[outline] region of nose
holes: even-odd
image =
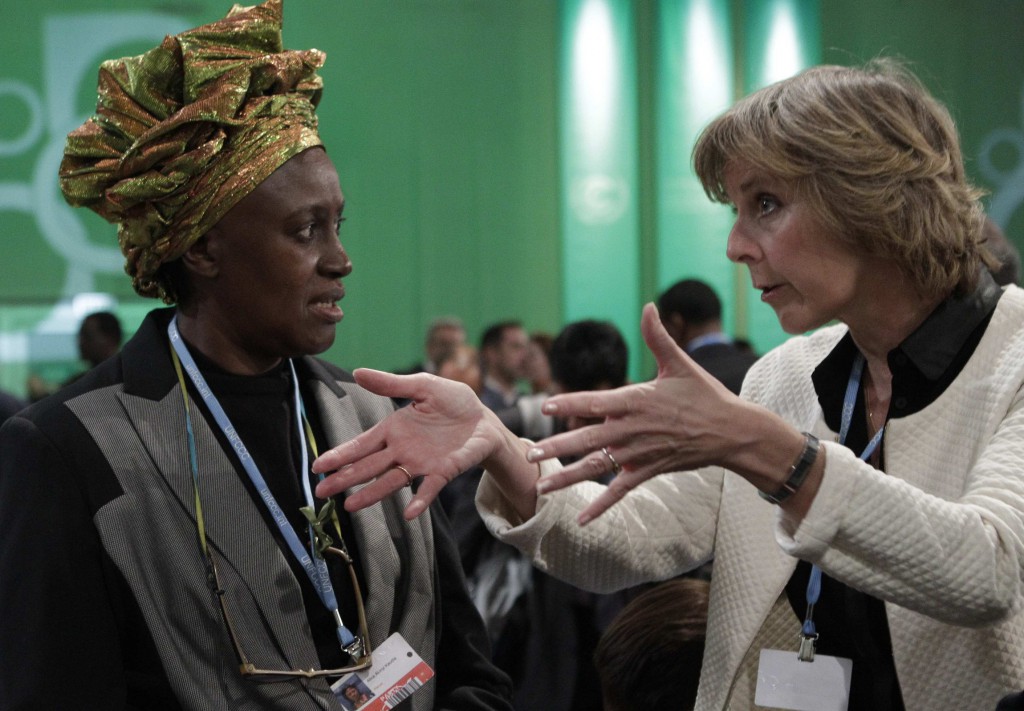
[[[325,252],[321,257],[319,264],[322,272],[332,279],[338,279],[348,276],[353,271],[353,264],[342,244],[339,239],[334,238],[329,240]]]
[[[752,240],[748,236],[737,221],[733,226],[730,231],[727,242],[726,254],[728,259],[737,263],[748,263],[755,260],[757,252],[756,243]]]

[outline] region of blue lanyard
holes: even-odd
[[[813,609],[820,596],[822,571],[816,564],[812,566],[806,594],[807,610],[802,628],[802,639],[799,656],[802,661],[813,661],[813,641],[818,638],[813,620]],[[853,364],[845,393],[841,419],[839,442],[845,444],[850,427],[865,364],[864,355],[858,352]],[[886,428],[886,423],[877,431],[861,454],[859,458],[867,462],[879,444]]]
[[[237,455],[250,479],[278,527],[293,555],[303,568],[326,608],[333,614],[337,627],[337,632],[342,648],[347,650],[357,639],[343,624],[325,560],[315,552],[315,540],[310,526],[310,551],[305,549],[287,518],[274,497],[244,444],[196,365],[178,331],[175,314],[167,328],[170,343],[200,395]],[[307,441],[302,423],[304,411],[294,366],[289,359],[294,387],[295,406],[302,456],[302,473],[308,471]],[[315,506],[310,484],[307,476],[303,475],[306,500],[309,506]],[[191,424],[189,420],[190,454],[194,464],[196,455],[192,438]]]

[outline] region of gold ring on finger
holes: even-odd
[[[612,466],[611,472],[617,475],[622,471],[622,467],[611,454],[607,447],[602,447],[601,451],[604,455],[608,459]]]
[[[397,464],[393,467],[403,472],[407,479],[405,486],[408,487],[412,485],[414,478],[407,468],[401,465]]]

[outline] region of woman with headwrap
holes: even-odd
[[[408,709],[510,709],[508,679],[491,664],[481,621],[468,598],[452,538],[441,511],[409,523],[400,515],[413,496],[410,487],[356,515],[314,495],[309,463],[321,450],[353,437],[391,411],[391,401],[362,390],[347,373],[311,356],[332,345],[351,262],[338,240],[344,201],[335,169],[320,144],[314,111],[321,93],[321,51],[284,51],[281,46],[281,1],[235,8],[224,20],[171,37],[148,53],[102,64],[97,114],[69,135],[60,177],[65,197],[115,222],[135,291],[175,305],[152,312],[121,352],[68,388],[10,420],[0,433],[0,701],[2,709],[339,709],[344,706],[329,685],[354,669],[371,675],[380,660],[370,653],[396,632],[436,673],[401,704]]]

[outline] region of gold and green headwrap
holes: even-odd
[[[321,50],[282,50],[282,0],[269,0],[255,7],[234,6],[223,20],[165,38],[161,45],[141,55],[102,62],[100,69],[96,115],[68,135],[60,173],[60,186],[69,204],[88,207],[118,226],[118,240],[137,294],[172,302],[175,298],[155,276],[161,265],[179,258],[238,202],[290,158],[311,147],[321,145],[314,111],[322,90],[322,81],[316,72],[326,58]]]

